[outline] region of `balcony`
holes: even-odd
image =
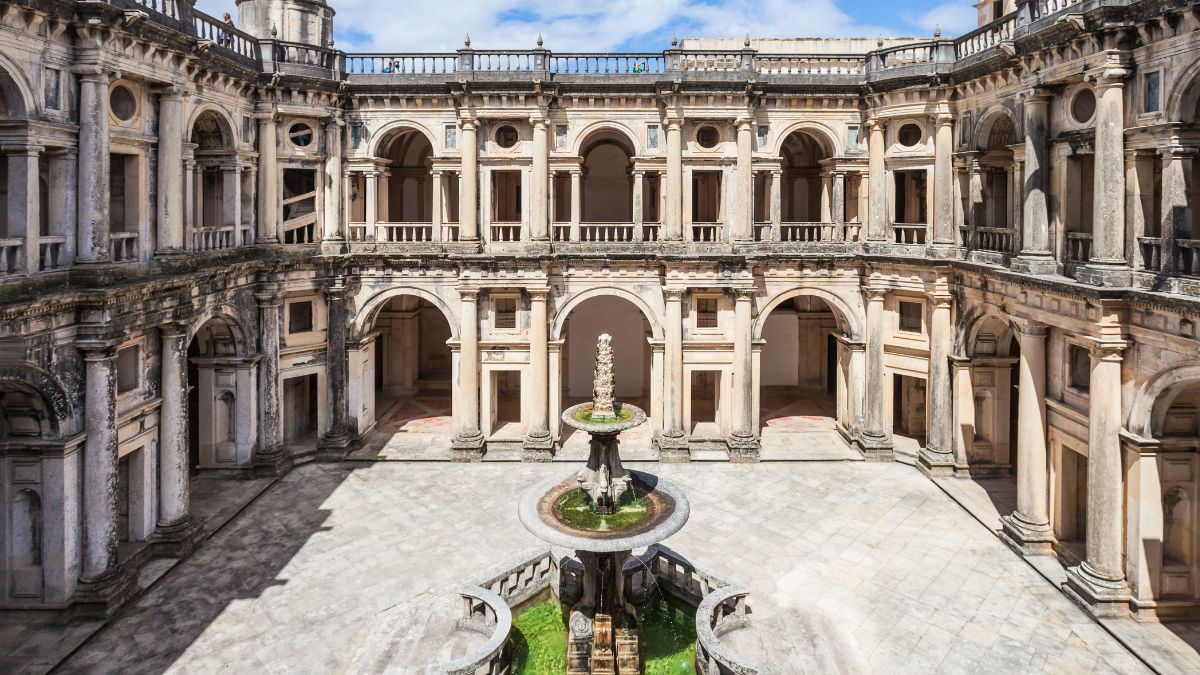
[[[138,233],[134,232],[112,232],[110,235],[110,246],[112,262],[127,262],[136,261],[139,256],[139,242]]]
[[[192,232],[192,251],[208,251],[230,249],[238,246],[236,228],[229,226],[222,227],[194,228]]]
[[[893,223],[892,227],[893,239],[894,243],[904,246],[923,246],[927,244],[928,232],[928,224]]]
[[[18,275],[24,271],[24,239],[17,238],[0,239],[0,278],[6,278]]]
[[[1079,265],[1087,263],[1090,260],[1093,236],[1091,233],[1067,232],[1065,235],[1065,257],[1064,262],[1070,265]]]

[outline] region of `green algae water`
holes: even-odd
[[[623,494],[614,513],[606,515],[597,513],[593,510],[590,497],[586,491],[581,488],[569,490],[560,496],[554,506],[556,513],[562,521],[580,530],[600,532],[612,531],[634,526],[646,519],[650,512],[650,502],[643,489],[634,484]]]
[[[649,675],[695,675],[695,609],[686,603],[659,595],[638,609],[644,674]],[[513,675],[566,675],[567,630],[566,617],[559,605],[552,597],[529,605],[514,616],[514,629],[510,639],[513,646]]]

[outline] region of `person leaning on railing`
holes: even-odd
[[[222,29],[218,29],[218,36],[217,34],[219,44],[227,48],[232,47],[233,41],[233,34],[231,31],[235,28],[233,20],[230,13],[224,13],[222,20],[225,26],[232,30],[228,31]]]

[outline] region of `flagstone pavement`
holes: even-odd
[[[1149,672],[1142,663],[934,484],[911,467],[896,463],[837,462],[821,463],[639,465],[680,484],[693,504],[690,523],[666,543],[688,558],[750,589],[754,631],[738,637],[738,648],[767,654],[786,673],[843,671],[888,673]],[[517,522],[516,507],[521,492],[547,475],[571,470],[562,464],[349,462],[303,465],[284,477],[73,655],[60,672],[335,673],[351,645],[379,613],[396,606],[450,595],[455,585],[539,543]]]

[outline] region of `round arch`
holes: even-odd
[[[976,149],[983,150],[988,150],[990,135],[995,125],[1005,118],[1011,126],[1015,137],[1020,128],[1016,116],[1013,111],[1002,105],[995,105],[987,110],[980,118],[976,125],[973,137],[973,142]]]
[[[607,120],[594,122],[583,129],[576,136],[572,151],[575,156],[580,156],[589,141],[598,135],[607,132],[620,136],[628,143],[627,150],[631,151],[633,157],[642,154],[642,148],[638,138],[626,125],[616,122]]]
[[[1175,85],[1167,99],[1166,104],[1167,120],[1173,122],[1194,123],[1200,121],[1198,117],[1198,108],[1200,108],[1200,61],[1196,61],[1184,70],[1174,81]]]
[[[975,306],[963,313],[962,317],[959,322],[959,329],[955,339],[954,354],[968,355],[982,328],[990,321],[997,321],[1003,323],[1010,337],[1015,338],[1014,326],[1011,319],[992,306],[984,304]]]
[[[1200,360],[1193,360],[1171,365],[1151,377],[1135,395],[1126,425],[1130,432],[1144,438],[1153,438],[1157,427],[1161,425],[1163,415],[1178,392],[1186,385],[1200,381]]]
[[[355,317],[351,332],[353,337],[361,337],[369,332],[379,312],[393,298],[405,295],[414,296],[428,301],[440,311],[449,326],[452,339],[457,339],[459,335],[459,324],[456,316],[441,297],[427,290],[410,286],[402,286],[390,288],[376,292],[365,301]]]
[[[372,134],[368,143],[367,155],[371,157],[379,157],[384,145],[394,136],[405,131],[414,131],[423,135],[429,143],[434,156],[437,156],[439,147],[434,134],[427,128],[417,123],[405,120],[399,120],[386,123]]]
[[[220,304],[209,307],[195,317],[188,330],[185,344],[190,345],[201,329],[211,321],[216,320],[224,321],[229,325],[234,341],[238,356],[246,357],[253,352],[247,338],[248,334],[243,323],[238,317],[238,310],[231,304]]]
[[[849,333],[850,338],[856,340],[862,340],[864,335],[861,320],[852,310],[844,298],[825,289],[806,286],[792,289],[779,293],[761,307],[754,321],[752,335],[755,340],[761,340],[763,331],[767,319],[773,310],[781,304],[795,297],[806,295],[821,298],[831,309],[838,322],[839,328],[843,333]]]
[[[45,370],[29,365],[0,365],[0,382],[9,382],[30,389],[42,398],[42,402],[52,413],[50,424],[52,433],[57,439],[70,434],[69,430],[73,427],[74,411],[71,402],[55,376]]]
[[[0,52],[0,96],[4,97],[0,104],[0,113],[11,119],[32,119],[38,114],[35,105],[36,98],[33,94],[33,90],[25,79],[20,68],[9,58]]]
[[[807,120],[794,123],[785,128],[774,140],[773,155],[777,157],[782,156],[784,143],[793,134],[799,132],[807,135],[819,145],[828,158],[843,155],[843,150],[837,136],[828,126],[816,121]]]
[[[241,143],[237,133],[237,126],[227,111],[217,106],[209,104],[201,106],[194,111],[188,121],[186,129],[189,141],[195,142],[194,135],[198,124],[205,116],[210,115],[218,124],[220,133],[224,136],[224,142],[220,150],[233,150]]]
[[[572,310],[587,300],[598,297],[608,296],[617,297],[628,301],[637,306],[649,323],[653,337],[657,340],[663,339],[663,335],[661,323],[647,303],[641,297],[627,290],[615,287],[601,287],[580,292],[568,299],[556,312],[551,326],[550,335],[550,340],[560,340],[562,332]]]

